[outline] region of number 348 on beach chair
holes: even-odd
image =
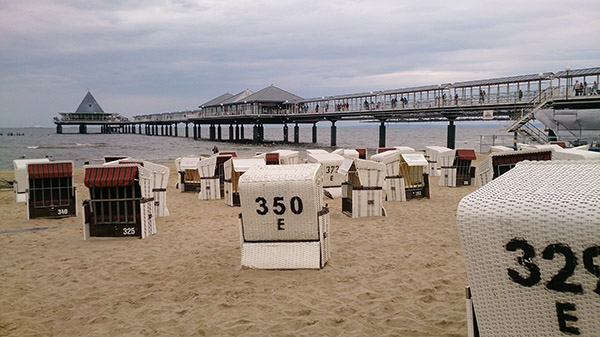
[[[84,216],[84,240],[90,236],[105,237],[115,237],[130,236],[143,238],[156,233],[154,201],[152,171],[139,165],[130,164],[120,165],[116,164],[108,166],[84,166],[85,171],[84,182],[85,186],[89,188],[90,194],[90,199],[83,202]]]
[[[57,162],[37,163],[30,163],[27,165],[28,179],[28,188],[26,192],[27,208],[28,219],[73,216],[77,216],[76,205],[76,192],[73,183],[72,168],[74,164],[70,161],[55,161]]]

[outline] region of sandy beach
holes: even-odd
[[[463,256],[456,226],[456,209],[461,198],[478,188],[473,186],[455,188],[439,187],[437,177],[430,178],[432,199],[383,203],[389,216],[353,219],[341,214],[341,199],[325,199],[331,209],[331,257],[323,270],[254,270],[241,268],[237,215],[241,209],[227,206],[223,200],[200,201],[195,193],[182,193],[175,189],[176,171],[172,165],[167,201],[171,216],[157,218],[157,234],[143,240],[132,238],[93,238],[83,241],[82,216],[57,219],[27,220],[25,203],[14,203],[12,189],[0,189],[0,230],[50,227],[46,229],[0,235],[0,336],[239,336],[467,336],[464,289],[467,282]],[[74,175],[78,196],[78,208],[89,193],[83,182],[83,169],[76,168]],[[13,171],[2,171],[0,178],[14,180]]]

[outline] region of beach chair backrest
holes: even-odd
[[[481,336],[565,336],[569,335],[600,336],[599,312],[600,304],[599,282],[600,230],[600,161],[523,161],[516,163],[513,168],[462,199],[457,210],[457,224],[478,328]]]

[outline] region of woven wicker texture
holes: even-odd
[[[202,160],[198,163],[198,168],[200,171],[200,176],[203,177],[211,177],[215,176],[215,170],[217,162],[217,156],[213,156]]]
[[[321,210],[323,203],[323,190],[322,185],[323,177],[321,164],[300,164],[298,165],[284,165],[256,166],[249,169],[239,180],[239,188],[244,224],[243,236],[245,241],[286,241],[315,240],[319,239],[317,212]]]
[[[21,159],[13,160],[13,164],[15,176],[15,183],[13,187],[16,194],[22,194],[22,197],[17,199],[17,195],[15,195],[15,201],[20,202],[26,202],[25,193],[28,186],[28,172],[27,167],[29,163],[47,163],[51,161],[47,158],[42,159]]]
[[[450,152],[453,158],[454,154],[454,150],[450,149],[446,147],[438,146],[425,146],[425,155],[427,158],[429,164],[427,168],[427,172],[432,176],[439,176],[440,174],[441,163],[440,162],[440,157],[443,153]]]
[[[584,336],[600,336],[600,291],[598,287],[600,239],[600,161],[525,161],[517,164],[514,168],[462,199],[457,210],[457,223],[464,252],[468,278],[472,293],[478,326],[482,336],[565,336],[570,328]]]
[[[321,257],[320,242],[289,242],[287,243],[243,243],[241,250],[242,256],[241,261],[242,266],[263,269],[298,269],[302,268],[315,269],[319,269]]]
[[[201,200],[214,200],[221,199],[220,180],[218,176],[214,178],[205,178],[201,179],[201,188],[198,197]]]
[[[600,152],[587,151],[574,149],[562,149],[560,150],[554,150],[552,156],[552,160],[595,160],[600,159]]]
[[[323,166],[323,187],[339,187],[345,180],[345,176],[338,172],[339,166],[341,165],[345,158],[339,155],[331,153],[307,153],[307,163],[321,163]]]
[[[393,151],[388,151],[382,152],[372,156],[369,158],[373,161],[384,163],[386,166],[386,176],[399,176],[400,160],[400,156],[401,152],[396,150]]]
[[[337,154],[347,159],[358,159],[359,157],[359,153],[357,150],[353,149],[337,149],[332,152],[333,154]]]

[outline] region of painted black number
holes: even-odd
[[[256,197],[256,202],[259,203],[259,207],[263,208],[261,209],[257,209],[256,211],[259,215],[263,215],[267,214],[268,210],[267,206],[266,205],[266,199],[262,197],[258,197],[257,199]]]
[[[600,268],[598,265],[594,265],[593,259],[600,256],[600,246],[594,246],[588,248],[584,250],[583,254],[583,258],[584,264],[586,270],[594,275],[599,278],[594,292],[600,295]]]
[[[273,211],[275,214],[280,215],[284,214],[286,210],[286,206],[283,203],[283,197],[274,197],[273,206]]]
[[[518,271],[510,268],[507,269],[509,277],[515,282],[524,286],[530,287],[538,283],[541,279],[539,267],[532,262],[532,260],[535,256],[535,250],[526,240],[515,238],[506,243],[506,250],[515,252],[518,249],[524,252],[522,256],[517,257],[517,262],[529,271],[529,276],[525,277],[521,276]]]
[[[577,264],[577,259],[570,247],[560,243],[550,245],[545,248],[542,254],[543,259],[552,260],[556,254],[562,254],[565,258],[565,265],[547,284],[547,288],[550,289],[562,292],[580,293],[584,292],[580,284],[570,283],[566,283],[566,281],[573,273]]]
[[[302,213],[303,209],[303,204],[301,198],[297,196],[295,196],[291,198],[290,204],[292,212],[297,215]]]

